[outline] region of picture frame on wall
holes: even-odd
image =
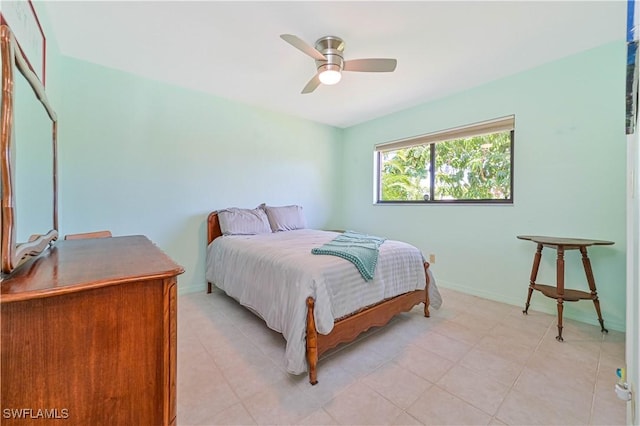
[[[43,85],[45,85],[46,73],[46,38],[35,9],[32,0],[12,0],[8,1],[2,1],[0,12],[0,23],[8,25],[13,33],[22,54],[26,60],[30,68],[36,75]]]

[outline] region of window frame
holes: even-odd
[[[374,148],[374,205],[383,205],[396,204],[403,205],[452,204],[487,204],[512,205],[514,201],[514,155],[515,133],[515,115],[507,116],[466,125],[395,141],[376,144]],[[510,131],[510,173],[509,198],[501,199],[456,199],[436,200],[432,198],[435,192],[435,179],[436,143],[502,132]],[[430,200],[381,200],[382,178],[381,174],[382,166],[382,153],[395,150],[406,149],[423,145],[430,145]]]

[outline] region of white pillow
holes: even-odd
[[[242,209],[233,207],[218,211],[218,216],[221,230],[223,235],[249,235],[271,233],[271,229],[269,223],[266,213],[261,208],[249,209]]]
[[[260,206],[265,210],[271,230],[274,232],[301,229],[306,228],[306,219],[305,219],[302,206],[296,205],[274,207],[263,205]]]

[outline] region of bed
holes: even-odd
[[[429,266],[418,249],[402,242],[387,239],[380,247],[380,253],[376,268],[376,276],[367,283],[350,262],[335,256],[312,255],[309,248],[333,240],[340,232],[307,229],[303,224],[293,229],[283,229],[258,235],[224,235],[218,210],[207,215],[207,264],[206,276],[209,294],[214,284],[264,320],[269,327],[283,334],[287,343],[285,354],[286,370],[294,375],[308,372],[311,385],[317,384],[317,366],[319,356],[340,344],[352,341],[360,334],[372,327],[385,325],[397,314],[408,311],[420,303],[424,303],[424,316],[429,317],[430,293],[437,292]],[[412,249],[409,261],[394,253],[408,247]],[[325,286],[324,281],[345,281]],[[266,297],[274,297],[278,302],[266,301]],[[435,293],[439,307],[441,296]],[[383,282],[383,287],[378,286],[376,281]]]

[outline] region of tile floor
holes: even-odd
[[[424,318],[420,307],[394,318],[386,327],[371,330],[355,342],[338,348],[319,360],[318,385],[309,386],[306,375],[292,376],[283,369],[284,340],[281,335],[268,329],[262,321],[218,290],[211,294],[193,293],[179,296],[178,337],[178,425],[262,425],[285,424],[318,425],[363,425],[378,424],[399,425],[434,424],[451,425],[526,425],[621,425],[625,424],[626,406],[614,395],[615,369],[624,363],[624,333],[612,331],[604,336],[596,326],[565,320],[564,343],[556,343],[556,321],[554,316],[530,310],[528,317],[521,313],[522,308],[495,302],[441,288],[444,303],[440,310],[433,310],[430,318]]]

